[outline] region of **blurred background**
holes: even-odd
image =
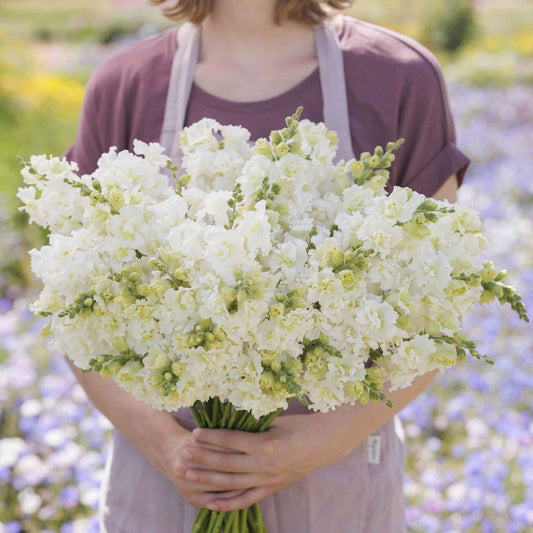
[[[110,439],[110,423],[91,407],[62,357],[48,352],[40,332],[43,324],[26,309],[38,289],[31,277],[27,250],[43,244],[45,237],[19,213],[15,192],[21,184],[17,154],[25,158],[38,153],[61,155],[73,141],[86,81],[96,66],[120,48],[171,26],[158,11],[141,0],[0,0],[0,533],[98,532],[95,511]],[[438,58],[445,76],[457,133],[457,144],[472,160],[459,200],[480,210],[489,244],[488,255],[509,272],[509,281],[521,291],[531,317],[533,310],[533,117],[533,3],[529,0],[420,0],[413,2],[394,0],[358,0],[349,14],[409,35],[428,47]],[[428,391],[402,412],[409,454],[405,488],[410,532],[522,532],[533,531],[533,338],[530,328],[496,304],[479,310],[464,321],[465,328],[478,343],[479,350],[497,361],[493,368],[474,359],[439,376]]]

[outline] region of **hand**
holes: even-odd
[[[277,418],[265,433],[249,433],[240,431],[221,429],[195,429],[192,433],[197,446],[187,448],[190,455],[185,452],[188,461],[194,465],[185,474],[186,479],[197,482],[211,491],[220,490],[226,491],[240,490],[242,494],[230,495],[226,492],[223,498],[210,496],[206,504],[207,508],[219,511],[229,511],[246,508],[281,488],[294,482],[313,471],[330,463],[348,454],[353,448],[346,444],[347,439],[340,438],[332,440],[330,435],[342,433],[342,426],[345,418],[340,407],[335,413],[302,415],[288,415]],[[202,444],[216,446],[219,450],[212,450],[198,446]]]
[[[233,453],[229,450],[224,448],[196,442],[191,432],[179,427],[179,431],[173,432],[164,442],[160,443],[159,457],[155,466],[157,470],[170,480],[182,495],[188,504],[199,508],[206,507],[207,502],[241,495],[244,490],[225,490],[203,482],[186,479],[185,473],[196,466],[187,459],[187,452],[201,449],[224,454]]]

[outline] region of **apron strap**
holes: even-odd
[[[315,26],[315,37],[323,102],[323,119],[328,129],[336,131],[340,139],[335,160],[347,160],[354,157],[351,139],[344,69],[343,55],[335,28],[332,22],[325,20],[323,24]],[[179,142],[179,132],[184,128],[187,106],[194,79],[195,70],[199,55],[201,36],[200,26],[187,22],[180,27],[178,37],[179,44],[173,61],[160,142],[174,162],[179,165],[181,161],[181,152]]]
[[[195,71],[198,60],[200,45],[200,27],[186,21],[178,30],[178,47],[173,60],[167,97],[163,125],[161,133],[160,143],[165,149],[174,163],[180,165],[182,155],[179,142],[179,133],[184,128],[187,106],[194,78]]]
[[[336,30],[332,22],[326,20],[324,23],[315,27],[315,40],[319,66],[319,70],[323,101],[323,119],[328,129],[336,131],[339,139],[339,143],[336,155],[336,161],[342,159],[346,160],[354,158],[351,138],[345,77],[343,55]]]

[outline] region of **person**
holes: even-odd
[[[471,160],[455,145],[455,129],[441,69],[434,55],[417,41],[388,29],[338,13],[353,2],[340,0],[175,0],[165,13],[175,21],[189,21],[123,49],[95,70],[88,83],[75,142],[65,154],[68,159],[77,162],[83,174],[94,171],[99,155],[112,147],[132,150],[133,139],[161,142],[172,152],[180,129],[204,117],[249,128],[254,140],[284,126],[284,119],[303,105],[302,117],[346,129],[338,134],[348,153],[359,154],[402,137],[406,140],[396,153],[388,188],[405,185],[428,196],[453,201]],[[265,434],[197,428],[187,408],[174,413],[155,410],[96,373],[84,374],[66,358],[90,400],[113,424],[113,440],[102,486],[99,514],[103,533],[190,532],[198,507],[228,511],[246,507],[259,500],[268,533],[398,533],[406,530],[402,489],[405,460],[403,434],[397,413],[427,388],[436,372],[418,377],[409,388],[387,393],[394,407],[379,403],[341,407],[329,413],[315,413],[294,401]],[[164,0],[151,0],[151,4],[162,4]]]

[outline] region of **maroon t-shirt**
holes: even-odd
[[[389,189],[394,185],[408,186],[428,196],[433,195],[450,175],[456,172],[461,183],[471,160],[455,146],[455,129],[442,72],[436,58],[429,50],[413,39],[388,29],[350,17],[344,17],[338,35],[343,54],[353,150],[357,158],[364,151],[373,151],[374,147],[402,137],[406,140],[397,151],[391,170]],[[100,154],[112,147],[131,150],[135,138],[148,142],[159,142],[173,57],[176,50],[176,27],[129,46],[112,56],[93,73],[87,85],[82,112],[75,142],[65,154],[68,159],[77,162],[82,173],[93,172]],[[323,103],[318,68],[313,73],[286,92],[265,100],[253,102],[234,102],[216,97],[193,84],[186,117],[187,126],[206,116],[225,124],[239,124],[250,130],[253,139],[268,136],[271,130],[283,128],[285,117],[292,115],[298,106],[303,105],[302,117],[318,122],[323,120]]]

